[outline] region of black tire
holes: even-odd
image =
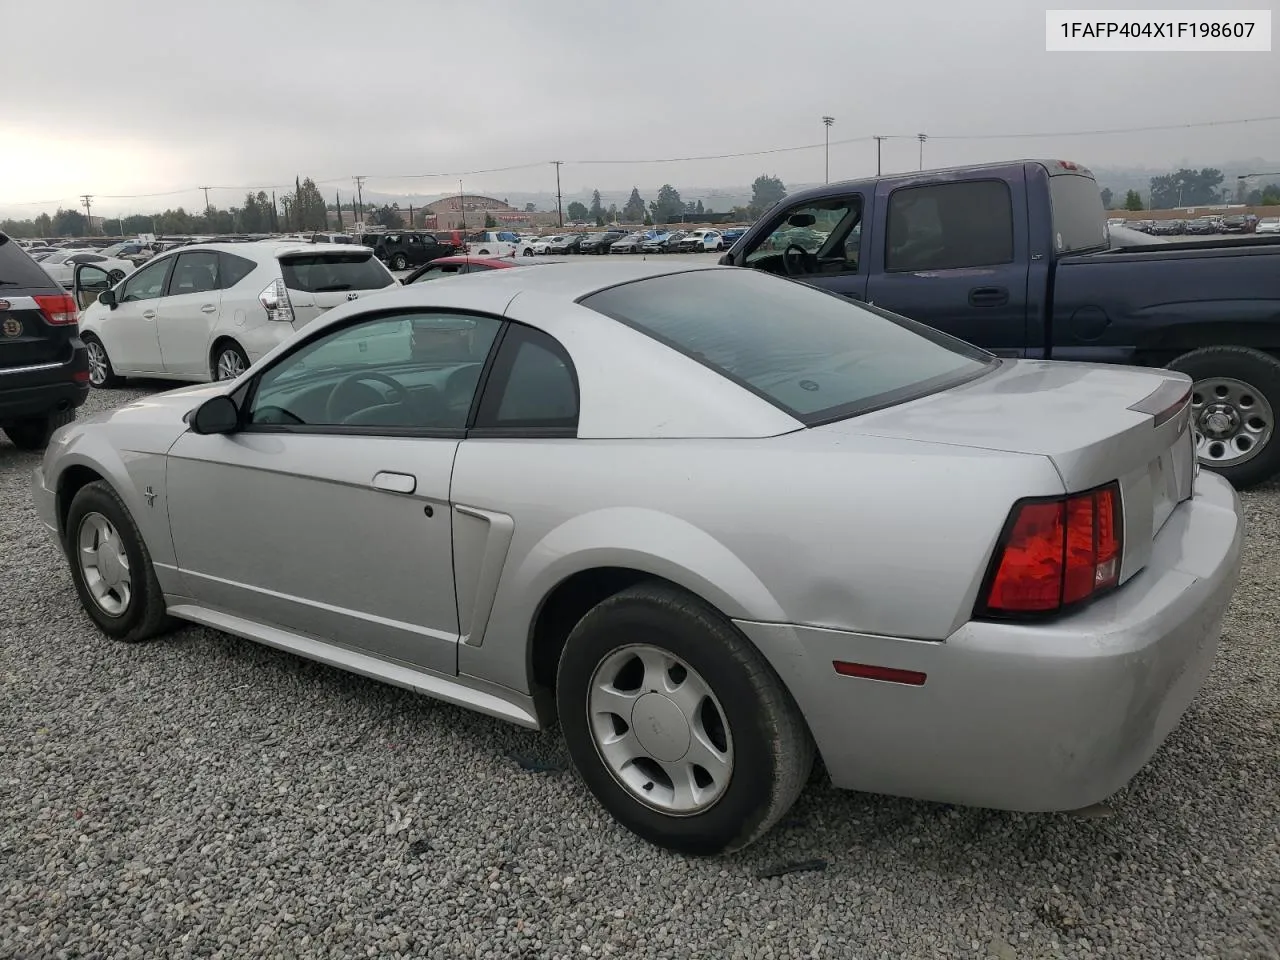
[[[531,248],[527,248],[523,251],[522,256],[526,257],[530,257],[534,256],[534,252]]]
[[[665,583],[649,581],[615,594],[589,611],[571,632],[559,662],[556,694],[558,715],[569,751],[580,775],[601,804],[625,827],[653,844],[688,855],[711,856],[739,850],[762,836],[785,814],[802,791],[813,765],[814,745],[800,711],[764,657],[721,614],[701,600]],[[663,647],[701,674],[719,702],[733,742],[733,767],[726,790],[713,805],[699,813],[681,816],[664,813],[635,799],[600,758],[591,730],[587,706],[591,680],[598,666],[613,652],[632,643]]]
[[[63,544],[76,590],[85,611],[102,632],[111,638],[127,642],[136,642],[152,638],[173,626],[173,620],[166,615],[164,598],[153,568],[149,552],[132,516],[113,488],[105,480],[86,484],[77,492],[69,508]],[[102,515],[110,522],[119,536],[129,563],[132,594],[129,604],[121,614],[112,616],[102,609],[89,590],[77,556],[80,529],[86,517],[94,513]]]
[[[391,259],[391,266],[393,270],[400,271],[407,269],[407,257],[402,253],[397,253]]]
[[[90,353],[91,374],[90,385],[96,388],[111,388],[120,385],[122,378],[115,374],[114,369],[104,345],[94,334],[82,333],[82,339]],[[101,359],[105,372],[100,382],[96,382],[92,377],[93,361],[93,354],[97,350],[101,350]]]
[[[54,412],[42,417],[31,417],[5,423],[3,428],[6,435],[14,446],[21,450],[34,451],[46,448],[53,431],[74,421],[76,415],[74,409]]]
[[[1206,457],[1201,457],[1201,466],[1220,474],[1238,489],[1246,489],[1268,480],[1280,472],[1280,443],[1275,434],[1275,417],[1280,411],[1280,361],[1270,355],[1254,349],[1236,346],[1211,346],[1192,351],[1179,357],[1169,364],[1169,368],[1190,375],[1195,383],[1193,390],[1216,378],[1228,378],[1249,385],[1271,410],[1271,431],[1256,446],[1256,451],[1249,458],[1228,466],[1223,466]],[[1198,427],[1199,423],[1193,419],[1193,427]],[[1201,397],[1198,390],[1193,397]]]
[[[121,270],[117,268],[109,271],[108,276],[109,281],[113,283],[117,283],[125,278],[125,273]]]
[[[486,249],[481,249],[477,255],[480,256],[488,256],[491,252]]]
[[[215,381],[232,378],[221,376],[222,360],[224,355],[232,355],[237,357],[243,371],[249,367],[249,361],[247,355],[241,347],[233,341],[227,340],[218,344],[213,353],[211,364],[211,379]]]

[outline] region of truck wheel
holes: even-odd
[[[1202,466],[1222,475],[1238,489],[1244,489],[1262,482],[1280,472],[1280,444],[1275,441],[1275,411],[1280,408],[1280,361],[1258,350],[1235,346],[1213,346],[1190,351],[1169,364],[1169,368],[1187,374],[1193,378],[1192,419],[1196,452]]]
[[[623,826],[652,843],[689,855],[708,856],[742,849],[769,830],[791,806],[805,785],[814,759],[814,745],[798,707],[764,658],[721,614],[697,598],[666,584],[647,582],[622,591],[591,609],[571,632],[559,661],[556,690],[557,712],[574,765],[596,798]]]

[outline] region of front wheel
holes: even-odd
[[[669,585],[651,581],[622,591],[591,609],[571,632],[559,663],[556,694],[558,715],[575,767],[598,800],[623,825],[651,843],[686,854],[707,856],[740,850],[764,834],[785,814],[802,790],[812,766],[815,749],[800,711],[764,657],[719,613],[704,602]]]
[[[407,257],[403,254],[397,254],[391,258],[391,268],[397,271],[404,271],[407,267]]]
[[[1214,346],[1194,350],[1174,360],[1168,367],[1193,377],[1191,421],[1197,456],[1202,466],[1221,474],[1238,489],[1244,489],[1267,480],[1280,472],[1280,444],[1275,441],[1275,411],[1280,408],[1280,362],[1270,355],[1254,349],[1235,346]]]
[[[486,256],[490,255],[490,251],[486,249],[481,249],[478,253],[479,256]]]

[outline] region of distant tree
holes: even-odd
[[[496,219],[490,214],[486,212],[484,222],[484,227],[489,229],[498,227]]]
[[[47,213],[41,213],[35,218],[33,222],[37,236],[44,237],[51,236],[53,232],[52,221],[50,217]]]
[[[58,237],[84,236],[88,234],[89,224],[85,215],[74,209],[66,210],[59,208],[52,219],[52,233]]]
[[[618,223],[619,211],[617,205],[611,203],[607,212],[607,220],[611,223]]]
[[[599,225],[603,224],[604,211],[600,191],[597,189],[593,191],[590,207],[589,205],[587,216],[595,221]]]
[[[372,209],[372,219],[374,223],[389,229],[398,229],[404,227],[404,221],[397,204],[385,205]]]
[[[1269,206],[1276,205],[1280,205],[1280,183],[1274,183],[1266,186],[1261,192],[1260,204]]]
[[[671,184],[664,184],[659,190],[656,202],[651,207],[655,222],[668,223],[679,218],[685,211],[685,206],[678,191]]]
[[[1129,189],[1126,194],[1124,208],[1129,211],[1140,211],[1144,209],[1142,200],[1137,190]]]
[[[696,204],[696,208],[694,212],[699,215],[705,214],[703,203],[701,199],[699,199]]]
[[[633,187],[629,198],[621,213],[622,219],[626,222],[634,223],[643,220],[646,215],[646,205],[640,195],[637,187]]]
[[[643,226],[654,226],[654,221],[652,217],[649,213],[646,213],[643,219]]]
[[[1103,188],[1101,191],[1101,199],[1105,209],[1112,209],[1114,196],[1113,191],[1109,188]]]
[[[566,211],[567,215],[571,221],[585,221],[589,215],[587,206],[579,201],[573,201],[568,204]]]
[[[125,218],[122,225],[123,229],[126,234],[135,234],[150,233],[154,232],[153,227],[153,215],[135,214]]]
[[[1150,205],[1152,209],[1169,209],[1182,206],[1204,205],[1220,201],[1220,185],[1224,179],[1221,171],[1215,168],[1203,168],[1198,171],[1183,167],[1174,173],[1150,178]]]
[[[256,194],[249,192],[245,196],[240,212],[240,230],[247,233],[258,233],[265,232],[269,224],[269,213],[266,208],[267,204],[260,204],[259,197],[266,201],[265,194]]]
[[[757,217],[785,197],[787,193],[784,183],[780,178],[770,175],[760,175],[752,184],[752,199],[748,209]]]

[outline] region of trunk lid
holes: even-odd
[[[992,374],[962,386],[907,403],[817,428],[869,436],[890,437],[1045,456],[1054,464],[1068,493],[1081,492],[1115,480],[1120,482],[1125,528],[1121,581],[1139,571],[1149,558],[1152,541],[1179,502],[1190,498],[1197,466],[1189,423],[1190,379],[1181,373],[1156,369],[1050,361],[1008,360]]]
[[[368,247],[329,245],[324,247],[311,246],[282,250],[278,255],[282,275],[294,316],[293,325],[297,330],[332,308],[394,285],[396,280]]]

